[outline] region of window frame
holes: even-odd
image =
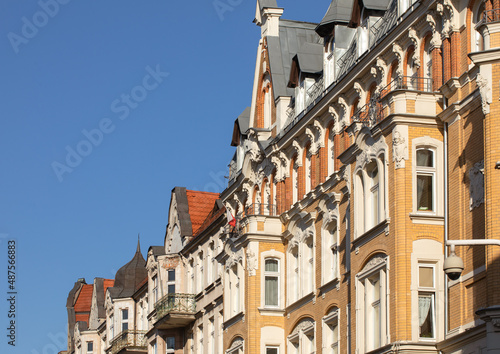
[[[122,308],[120,312],[121,316],[121,322],[120,324],[121,332],[124,332],[129,330],[129,309],[127,308]],[[124,326],[126,326],[125,330],[124,327]]]
[[[263,298],[265,308],[280,308],[281,287],[280,284],[281,279],[280,272],[281,263],[279,258],[271,257],[265,257],[264,260],[264,300]],[[277,293],[276,296],[276,305],[266,304],[267,281],[266,283],[267,278],[276,278]],[[268,261],[277,261],[277,271],[270,271],[266,270],[266,266]]]
[[[382,347],[390,342],[390,327],[389,323],[390,317],[390,307],[388,306],[389,284],[389,256],[379,254],[371,258],[367,263],[361,272],[356,275],[356,300],[359,305],[360,311],[356,311],[356,330],[357,342],[363,353]],[[368,291],[374,290],[369,284],[374,277],[378,277],[380,285],[379,286],[379,318],[380,323],[378,337],[376,332],[370,338],[367,328],[375,327],[372,322],[368,321],[367,317],[374,314],[371,307],[376,301],[367,303]],[[375,342],[378,338],[379,342]]]
[[[86,352],[87,354],[91,354],[94,353],[93,347],[93,343],[95,342],[91,341],[86,341],[87,347]],[[89,349],[89,345],[91,346],[90,351]]]
[[[432,220],[433,217],[444,218],[444,169],[443,146],[443,142],[428,136],[414,138],[412,142],[412,212],[410,215],[414,223],[438,223],[443,224],[444,221]],[[418,185],[417,181],[419,175],[433,175],[432,195],[433,201],[433,211],[418,210]],[[433,159],[434,167],[417,166],[417,152],[423,150],[429,150],[433,152]]]
[[[340,353],[340,337],[339,333],[340,329],[339,323],[340,313],[340,309],[336,308],[331,309],[327,315],[322,318],[323,330],[322,336],[323,342],[323,353],[327,353],[329,349],[336,347],[336,353]],[[330,328],[330,326],[336,327],[332,331]]]

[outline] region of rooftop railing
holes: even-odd
[[[191,294],[173,293],[169,293],[156,302],[155,306],[157,319],[160,319],[172,312],[184,313],[189,314],[194,314],[196,311],[196,306],[195,295]]]
[[[112,340],[110,344],[111,350],[111,354],[119,353],[123,349],[128,348],[147,351],[147,344],[146,331],[132,330],[125,330],[120,333]]]

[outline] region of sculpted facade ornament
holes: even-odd
[[[356,92],[358,97],[359,97],[358,106],[359,107],[355,107],[358,109],[363,105],[366,100],[366,94],[363,88],[363,87],[362,83],[358,80],[357,79],[354,83],[353,87]]]
[[[377,57],[375,65],[371,68],[371,72],[374,78],[376,78],[378,84],[376,90],[379,91],[382,89],[382,85],[384,85],[386,81],[386,78],[387,66],[385,62],[381,57]]]
[[[484,168],[484,160],[481,161],[475,164],[469,171],[470,184],[469,188],[470,194],[470,211],[477,207],[484,203],[484,174],[483,176]]]
[[[343,95],[339,95],[338,100],[338,104],[342,112],[339,116],[341,128],[342,129],[349,125],[349,107],[347,103],[347,101]]]
[[[393,49],[392,47],[393,52],[396,56],[398,61],[398,67],[396,71],[396,75],[399,77],[403,75],[403,69],[404,53],[400,45],[396,42],[393,43]]]
[[[420,43],[417,32],[414,27],[410,27],[409,30],[409,37],[411,41],[415,48],[413,53],[412,58],[414,65],[418,68],[420,68]]]
[[[381,264],[386,263],[386,259],[388,259],[384,256],[381,255],[373,257],[366,265],[365,265],[360,273],[362,273],[375,267]]]
[[[351,193],[350,173],[350,170],[349,166],[346,166],[343,171],[342,173],[342,177],[344,180],[345,181],[348,192],[349,193]]]
[[[491,102],[491,88],[489,85],[487,78],[480,74],[479,72],[476,77],[476,82],[479,89],[480,94],[481,98],[482,110],[485,115],[490,113],[490,108],[489,106]]]
[[[297,139],[295,139],[292,143],[292,148],[291,159],[296,153],[297,157],[295,160],[295,165],[300,167],[301,165],[302,167],[302,155],[303,149],[300,145]]]
[[[436,27],[435,12],[433,11],[429,11],[426,16],[426,20],[432,30],[432,37],[430,43],[433,48],[440,48],[442,44],[441,34],[438,32]]]
[[[250,129],[249,132],[248,137],[245,141],[244,143],[244,147],[245,155],[247,154],[250,156],[250,160],[255,163],[260,163],[262,160],[264,156],[263,152],[261,150],[260,146],[258,142],[258,137],[256,132],[252,129]]]
[[[299,322],[290,335],[291,336],[293,336],[297,334],[301,331],[303,331],[315,328],[314,327],[315,323],[312,319],[308,318],[306,318]]]
[[[244,341],[240,336],[233,341],[231,347],[225,352],[230,352],[232,351],[238,347],[242,347],[244,343]]]
[[[248,249],[246,253],[247,259],[247,267],[248,275],[251,276],[255,276],[256,274],[257,262],[257,258],[254,252],[249,248]]]
[[[393,147],[393,160],[395,163],[395,169],[405,168],[405,160],[408,160],[409,156],[408,155],[408,126],[396,126],[393,130],[393,137],[392,141]]]

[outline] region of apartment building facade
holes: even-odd
[[[500,351],[500,259],[500,189],[500,151],[495,147],[500,141],[500,86],[500,1],[407,0],[335,0],[325,3],[326,13],[319,24],[282,19],[283,9],[273,0],[258,0],[254,22],[262,30],[257,52],[251,104],[235,119],[231,144],[236,150],[229,167],[229,185],[220,195],[177,188],[172,191],[165,245],[149,247],[145,279],[130,297],[142,309],[133,325],[145,331],[142,347],[119,349],[151,353],[290,353],[479,353]],[[463,271],[449,281],[443,269],[449,256],[463,259]],[[103,352],[115,353],[108,338],[102,342]],[[111,319],[101,322],[101,330]]]

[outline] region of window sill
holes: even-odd
[[[261,315],[268,316],[282,316],[285,314],[285,310],[281,308],[271,307],[265,307],[261,308],[258,308],[259,311]]]
[[[286,313],[290,313],[296,310],[301,307],[307,303],[311,301],[315,298],[314,292],[310,292],[310,293],[297,300],[285,308],[286,312]]]
[[[242,311],[227,319],[223,324],[223,328],[226,329],[237,323],[242,320],[243,322],[245,313]]]
[[[319,293],[323,295],[329,292],[330,291],[335,290],[333,289],[339,290],[340,286],[340,279],[339,277],[335,277],[334,279],[329,280],[325,283],[319,287]]]
[[[351,242],[353,247],[356,248],[361,246],[377,236],[383,233],[385,233],[386,236],[389,235],[389,230],[390,218],[387,218],[378,224],[362,234],[356,238],[356,239]]]
[[[409,216],[414,224],[423,224],[440,225],[444,225],[444,216],[438,216],[433,213],[429,212],[427,213],[422,212],[418,213],[410,213]]]

